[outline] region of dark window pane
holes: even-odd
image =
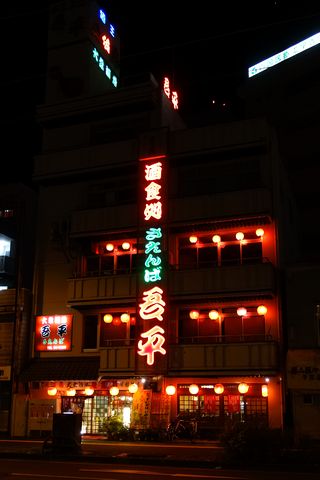
[[[195,340],[194,339],[198,337],[198,321],[189,317],[189,311],[187,312],[180,312],[179,321],[179,341],[183,343],[191,343]]]
[[[113,316],[113,323],[106,323],[102,322],[101,326],[100,339],[100,346],[102,347],[114,345],[123,345],[126,338],[127,324],[121,322],[119,317]]]
[[[98,316],[96,315],[90,315],[85,317],[84,316],[83,347],[85,349],[93,349],[97,348],[97,336]]]
[[[188,268],[196,268],[197,266],[197,249],[195,248],[184,248],[186,249],[181,249],[179,255],[179,268],[183,269]]]
[[[209,246],[211,247],[207,247],[199,248],[198,253],[198,257],[199,267],[206,268],[214,266],[217,266],[217,258],[218,260],[217,251],[217,247],[215,246]]]
[[[130,273],[130,259],[132,257],[128,254],[126,255],[118,255],[117,258],[117,264],[116,271],[118,274],[125,273]]]
[[[208,318],[200,318],[199,321],[199,335],[203,341],[200,343],[213,343],[217,341],[217,338],[220,334],[219,321],[217,320],[212,320]]]
[[[221,249],[221,261],[222,265],[235,265],[240,264],[240,246],[238,245],[227,245],[222,248]]]
[[[97,256],[89,257],[87,257],[87,273],[98,274],[99,272],[99,256],[95,255]]]
[[[243,330],[244,336],[246,341],[263,341],[265,336],[265,320],[263,315],[259,316],[243,317]]]
[[[242,259],[243,263],[257,263],[262,261],[262,244],[261,242],[257,242],[255,243],[251,243],[242,245]]]
[[[242,321],[241,317],[237,316],[232,316],[234,317],[225,317],[223,323],[223,329],[225,337],[225,340],[229,342],[237,342],[241,340],[242,330]]]
[[[110,256],[102,256],[101,259],[101,273],[105,275],[112,274],[114,273],[114,256],[112,255],[108,255]]]

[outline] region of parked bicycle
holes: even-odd
[[[169,424],[167,430],[167,438],[171,441],[175,439],[188,439],[192,441],[196,438],[197,434],[198,427],[197,418],[180,418],[179,416]]]

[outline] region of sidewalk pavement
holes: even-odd
[[[54,448],[49,447],[44,449],[44,440],[32,440],[28,439],[12,440],[0,440],[0,458],[18,458],[67,460],[119,463],[171,465],[213,467],[221,466],[223,454],[223,449],[218,441],[198,441],[192,442],[188,441],[158,442],[123,442],[109,441],[102,437],[83,437],[80,448],[70,443],[58,445]]]

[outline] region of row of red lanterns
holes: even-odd
[[[238,385],[238,389],[239,393],[243,394],[247,393],[249,389],[249,385],[243,382]],[[214,391],[218,396],[224,392],[224,388],[223,384],[218,383],[214,385]],[[191,384],[189,387],[189,391],[191,395],[197,395],[199,392],[199,386],[196,384]],[[168,385],[166,388],[167,395],[171,396],[176,393],[176,387],[173,385]],[[137,392],[139,387],[136,383],[131,383],[128,388],[129,392],[133,394]],[[48,388],[47,392],[49,396],[55,396],[59,390],[54,386]],[[119,393],[119,388],[116,386],[112,386],[109,391],[111,396],[117,396]],[[268,397],[268,385],[264,384],[261,387],[261,393],[263,397]],[[66,396],[76,396],[76,388],[70,388],[66,390]],[[85,387],[85,395],[89,396],[93,395],[94,391],[93,387]]]
[[[139,387],[136,383],[131,383],[128,388],[129,392],[133,394],[137,392]],[[58,393],[58,389],[54,386],[52,386],[48,388],[47,392],[49,396],[54,396]],[[117,396],[119,393],[119,388],[116,386],[112,386],[109,391],[111,396]],[[69,388],[65,391],[66,395],[72,397],[76,395],[77,391],[75,388]],[[94,394],[94,388],[87,386],[84,391],[86,396],[90,396]]]
[[[127,251],[131,248],[131,244],[128,242],[123,242],[121,246],[122,250]],[[107,243],[105,247],[108,252],[112,252],[115,248],[114,244],[110,243]]]
[[[126,313],[124,313],[120,315],[120,321],[123,323],[128,323],[130,320],[130,314]],[[109,324],[113,322],[113,315],[108,313],[109,314],[105,314],[103,318],[104,323],[105,323]]]
[[[208,315],[211,320],[216,320],[220,318],[220,314],[219,314],[218,310],[212,309],[214,310],[209,311]],[[267,312],[267,307],[264,305],[259,305],[257,308],[257,314],[261,316],[266,314]],[[190,318],[193,319],[198,319],[201,313],[197,310],[191,310],[189,314]],[[247,314],[247,309],[244,307],[241,307],[237,308],[237,315],[240,316],[246,316]]]
[[[216,234],[212,236],[212,239],[213,243],[218,244],[221,242],[221,236]],[[243,232],[239,231],[240,232],[237,232],[235,236],[238,241],[242,241],[243,240],[245,236]],[[198,242],[198,237],[195,235],[191,235],[189,238],[190,243],[195,244]],[[258,228],[255,233],[256,233],[256,236],[261,238],[264,234],[264,230],[262,228]]]
[[[238,389],[239,393],[243,394],[247,393],[249,389],[249,385],[243,382],[238,385]],[[224,391],[224,387],[222,383],[218,383],[214,385],[214,391],[217,395],[221,395]],[[199,386],[196,384],[191,384],[189,387],[189,391],[191,395],[197,395],[199,392]],[[166,391],[167,395],[171,396],[175,394],[176,392],[176,387],[173,385],[169,385],[166,387]],[[262,385],[261,386],[261,393],[262,397],[268,397],[268,385],[264,384]]]

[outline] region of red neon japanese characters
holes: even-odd
[[[138,352],[140,356],[147,355],[147,363],[152,366],[154,362],[154,355],[157,351],[162,354],[166,354],[166,350],[162,346],[165,341],[164,335],[164,329],[157,325],[148,331],[141,334],[141,337],[148,339],[144,344],[141,339],[138,344],[139,352]]]
[[[163,289],[158,284],[163,281],[162,250],[163,235],[161,223],[163,212],[162,198],[161,191],[163,179],[163,165],[161,161],[156,161],[163,156],[146,159],[142,159],[147,162],[144,166],[144,189],[145,193],[144,198],[143,212],[144,220],[147,224],[145,235],[145,243],[144,250],[145,256],[144,267],[144,283],[149,285],[152,284],[151,288],[144,289],[143,294],[142,301],[139,305],[139,314],[144,326],[141,338],[138,343],[138,354],[141,356],[146,356],[146,361],[148,365],[153,365],[155,360],[155,353],[165,355],[166,351],[163,347],[165,340],[165,329],[155,322],[162,322],[164,318],[165,308],[166,303],[163,299]]]
[[[179,108],[178,95],[177,91],[171,91],[170,82],[168,77],[165,77],[164,79],[163,86],[163,90],[165,94],[171,101],[174,109],[178,109]]]

